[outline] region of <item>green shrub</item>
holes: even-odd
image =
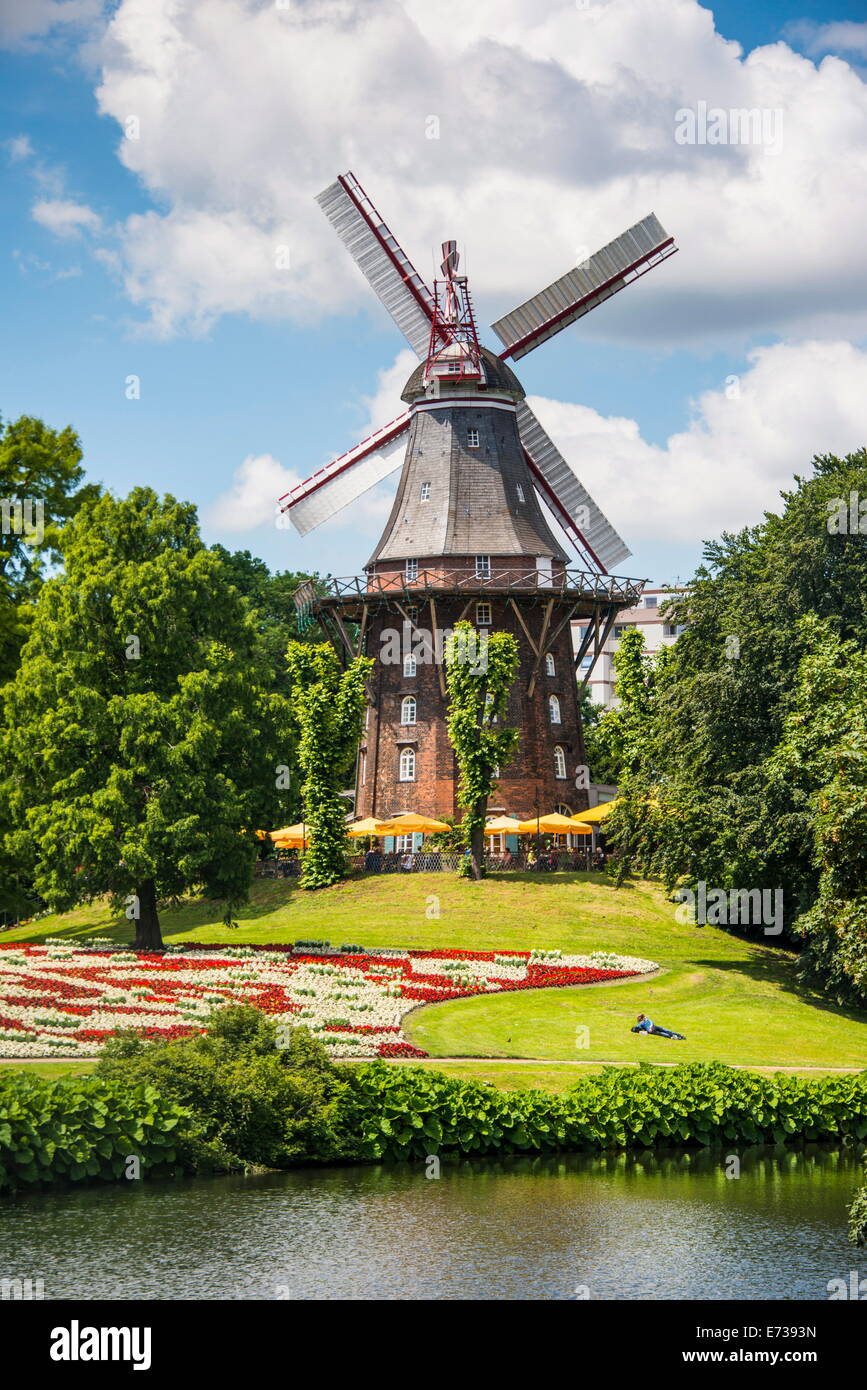
[[[107,1044],[96,1070],[98,1076],[137,1085],[148,1084],[196,1117],[202,1140],[223,1154],[230,1166],[287,1167],[292,1161],[336,1158],[342,1150],[338,1127],[338,1101],[345,1084],[322,1045],[303,1028],[288,1029],[284,1038],[267,1015],[250,1006],[236,1006],[217,1011],[208,1022],[209,1033],[182,1040],[145,1042],[135,1037],[123,1036]]]
[[[208,1154],[186,1112],[151,1086],[97,1080],[91,1077],[48,1081],[28,1073],[3,1068],[0,1078],[0,1188],[45,1182],[112,1180],[123,1177],[130,1157],[139,1158],[142,1176],[172,1176],[204,1166]]]
[[[849,1222],[848,1231],[850,1239],[855,1243],[861,1246],[867,1245],[867,1186],[862,1186],[856,1193],[849,1211]]]
[[[417,1158],[439,1152],[501,1154],[558,1149],[575,1150],[662,1146],[696,1146],[736,1142],[751,1144],[862,1138],[867,1134],[867,1085],[860,1075],[809,1080],[778,1074],[767,1078],[717,1064],[690,1064],[671,1068],[607,1069],[598,1076],[584,1078],[562,1097],[536,1091],[504,1093],[489,1085],[446,1077],[423,1068],[397,1068],[378,1062],[352,1070],[343,1118],[344,1133],[355,1136],[354,1154],[367,1160]]]

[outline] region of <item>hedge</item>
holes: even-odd
[[[503,1154],[550,1150],[593,1150],[660,1147],[704,1146],[720,1143],[754,1144],[863,1139],[867,1133],[867,1073],[812,1079],[783,1075],[761,1076],[717,1063],[658,1068],[643,1063],[637,1070],[612,1068],[581,1080],[563,1096],[551,1096],[538,1091],[503,1092],[488,1084],[456,1080],[423,1068],[396,1068],[376,1062],[355,1070],[344,1118],[347,1133],[355,1133],[358,1157],[368,1160],[420,1158],[434,1153]]]
[[[4,1067],[0,1083],[0,1188],[40,1183],[116,1180],[128,1172],[130,1158],[139,1158],[141,1176],[176,1176],[197,1166],[197,1148],[188,1114],[175,1104],[160,1097],[153,1088],[87,1078],[48,1081]]]

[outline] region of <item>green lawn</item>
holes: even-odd
[[[558,947],[566,951],[609,949],[654,959],[664,970],[654,978],[605,987],[521,992],[455,1001],[418,1010],[407,1021],[408,1036],[435,1057],[522,1057],[586,1063],[715,1059],[755,1067],[867,1067],[867,1014],[839,1008],[798,984],[791,955],[759,939],[744,940],[714,928],[677,924],[674,909],[656,885],[642,882],[616,890],[602,875],[495,875],[478,885],[448,874],[370,877],[311,895],[285,881],[259,880],[235,930],[222,926],[220,906],[198,900],[161,914],[165,941],[275,942],[314,938],[370,946],[496,948]],[[98,934],[116,942],[130,942],[133,924],[97,905],[1,935],[1,941]],[[688,1036],[684,1044],[630,1034],[629,1028],[639,1009]],[[549,1068],[513,1067],[508,1084],[565,1085],[574,1067],[553,1078]],[[502,1069],[492,1064],[483,1077],[503,1084]]]

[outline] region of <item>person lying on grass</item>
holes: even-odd
[[[666,1037],[670,1039],[681,1040],[685,1040],[685,1036],[654,1024],[644,1013],[640,1013],[637,1017],[637,1023],[632,1027],[631,1031],[640,1035],[648,1034],[652,1034]]]

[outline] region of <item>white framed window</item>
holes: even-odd
[[[460,374],[462,369],[462,362],[459,360],[451,360],[448,369],[450,374]]]
[[[646,607],[658,607],[658,596],[655,595],[651,596],[645,596],[644,602]]]
[[[615,625],[614,630],[614,637],[618,639],[622,638],[632,625],[633,624],[625,624],[621,625]]]
[[[554,657],[552,653],[548,652],[545,656],[545,663],[546,675],[552,677],[556,675],[556,669]]]
[[[478,448],[480,443],[479,429],[475,428],[468,428],[467,433],[467,448]]]
[[[403,674],[405,678],[414,678],[417,674],[417,661],[415,656],[411,654],[407,654],[404,658],[403,667]]]
[[[411,853],[413,850],[413,833],[407,833],[395,837],[395,847],[398,853]]]
[[[476,604],[476,622],[478,626],[490,626],[492,622],[491,605],[486,602],[481,602]]]
[[[399,771],[399,780],[402,782],[410,782],[415,780],[416,758],[415,751],[410,748],[404,748],[400,754]]]
[[[523,488],[521,484],[517,484],[516,486],[518,501],[524,504],[525,500],[525,496]]]
[[[557,695],[551,694],[548,700],[550,723],[558,725],[561,723],[561,709],[559,699]]]
[[[407,559],[405,562],[405,579],[412,582],[418,578],[418,559]]]
[[[407,696],[402,699],[401,706],[401,725],[416,725],[417,705],[416,700],[414,696]]]
[[[567,775],[566,768],[566,761],[565,752],[562,746],[558,745],[554,747],[554,765],[555,777],[559,780],[565,780]]]
[[[420,500],[425,501],[429,500],[431,495],[431,485],[430,481],[423,481],[420,486]]]
[[[500,769],[499,765],[495,765],[492,770],[492,778],[496,779],[500,779]]]
[[[477,555],[475,561],[475,577],[479,578],[488,579],[491,577],[491,563],[490,556],[484,555]]]

